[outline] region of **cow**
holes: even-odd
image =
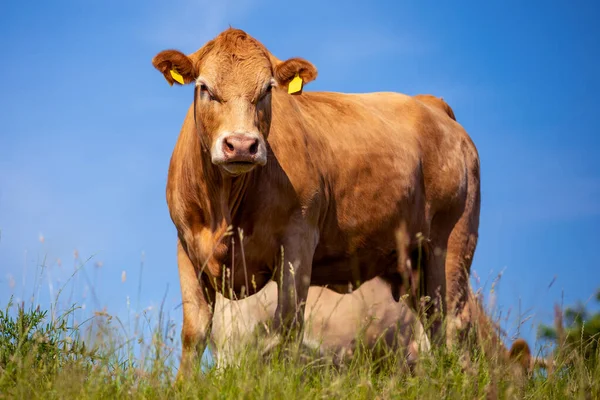
[[[381,351],[401,351],[403,357],[400,361],[411,369],[415,366],[419,355],[428,353],[430,349],[429,340],[419,319],[410,307],[402,300],[398,302],[393,299],[389,283],[377,277],[363,283],[351,293],[345,294],[320,286],[310,286],[306,303],[303,342],[304,346],[324,357],[330,358],[338,365],[354,353],[359,343],[370,349],[376,349],[379,344],[383,345]],[[277,282],[271,281],[256,294],[239,300],[230,300],[217,293],[209,344],[217,367],[233,365],[243,351],[252,348],[259,334],[268,330],[274,317],[277,304]]]
[[[159,52],[151,62],[171,86],[193,84],[194,95],[172,154],[168,172],[166,195],[170,215],[177,232],[177,257],[183,305],[182,356],[178,377],[186,376],[209,338],[216,291],[232,299],[255,294],[272,279],[278,284],[278,298],[273,328],[277,336],[286,340],[302,329],[309,286],[354,287],[377,276],[390,282],[394,299],[408,293],[412,299],[425,295],[428,313],[442,313],[450,322],[445,329],[434,323],[432,333],[452,342],[472,324],[472,292],[468,285],[469,271],[478,238],[480,202],[480,165],[477,149],[464,128],[435,102],[393,92],[355,94],[304,91],[304,86],[317,78],[317,67],[303,58],[278,59],[259,41],[240,29],[228,28],[190,55],[172,49]]]

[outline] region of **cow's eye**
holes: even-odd
[[[208,88],[205,84],[200,84],[199,89],[202,97],[203,96],[208,96],[208,98],[212,101],[216,100]]]
[[[267,95],[268,95],[272,92],[273,86],[272,84],[269,84],[264,90],[261,95],[260,95],[258,99],[259,101],[265,99]]]

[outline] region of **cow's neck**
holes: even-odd
[[[226,228],[231,225],[240,209],[248,186],[248,182],[252,179],[252,175],[254,171],[235,177],[228,176],[211,163],[210,166],[206,165],[211,171],[211,177],[209,187],[209,192],[207,198],[209,202],[210,216],[210,223],[213,231],[219,231]]]
[[[223,177],[222,184],[220,191],[220,202],[221,212],[225,220],[230,224],[239,210],[242,203],[251,172],[248,174],[244,174],[237,177]]]

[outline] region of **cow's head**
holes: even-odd
[[[223,170],[232,175],[238,175],[250,171],[257,165],[265,165],[267,156],[266,141],[270,128],[272,90],[287,90],[290,83],[298,75],[305,85],[317,77],[317,69],[309,62],[300,58],[292,58],[282,62],[271,55],[262,44],[242,31],[235,29],[228,29],[193,54],[187,55],[175,50],[165,50],[156,55],[152,61],[155,68],[159,70],[170,84],[185,84],[194,83],[196,87],[196,119],[199,133],[204,144],[210,151],[212,164],[221,166]]]

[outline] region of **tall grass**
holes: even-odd
[[[274,352],[267,357],[263,356],[256,345],[240,349],[235,366],[217,369],[206,364],[197,366],[194,376],[177,386],[174,379],[178,365],[179,333],[163,309],[138,313],[131,331],[131,321],[123,321],[104,310],[87,313],[89,317],[78,322],[75,313],[82,310],[76,305],[57,307],[63,287],[56,294],[56,300],[49,311],[24,303],[16,304],[12,301],[0,310],[0,398],[50,399],[93,398],[185,398],[217,399],[260,398],[288,399],[321,398],[383,399],[498,398],[537,398],[600,399],[600,366],[589,359],[580,349],[557,343],[550,355],[555,365],[549,370],[535,370],[532,375],[523,375],[514,365],[473,351],[466,368],[462,353],[456,349],[433,346],[432,354],[422,354],[412,373],[401,367],[404,357],[400,351],[374,356],[369,349],[359,347],[349,362],[338,365],[307,351]]]

